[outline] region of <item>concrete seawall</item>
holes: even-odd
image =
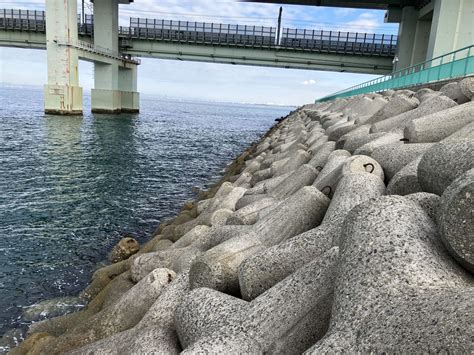
[[[262,138],[232,162],[221,180],[207,191],[199,193],[198,200],[185,204],[177,217],[159,226],[150,240],[141,246],[131,238],[123,239],[110,254],[111,264],[96,271],[90,284],[79,296],[88,305],[77,312],[65,314],[32,324],[25,340],[11,354],[91,354],[264,353],[287,354],[339,352],[439,352],[468,353],[474,350],[472,334],[474,285],[474,82],[472,77],[447,84],[436,91],[429,89],[389,91],[303,106],[275,124]],[[46,312],[54,301],[37,308]]]

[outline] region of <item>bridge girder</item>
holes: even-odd
[[[281,4],[300,5],[313,6],[336,7],[371,9],[385,10],[391,7],[398,7],[413,6],[421,8],[432,0],[241,0],[244,2],[270,3]]]

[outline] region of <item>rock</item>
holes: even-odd
[[[22,315],[22,319],[29,322],[34,321],[43,320],[41,319],[51,318],[67,314],[79,310],[85,306],[86,302],[85,300],[79,297],[74,297],[62,297],[46,300],[30,306],[25,309]]]
[[[441,198],[440,207],[438,211],[437,219],[442,241],[453,257],[470,272],[474,274],[474,169],[470,169],[453,181],[445,190]]]
[[[401,196],[385,196],[361,204],[350,211],[344,222],[342,229],[340,259],[338,263],[330,329],[323,339],[305,353],[312,354],[343,352],[351,353],[390,352],[441,352],[447,349],[451,352],[469,352],[472,347],[470,324],[474,321],[474,311],[472,307],[472,298],[474,294],[473,278],[458,266],[447,253],[438,237],[435,224],[418,205]]]
[[[415,193],[423,191],[420,185],[418,175],[418,166],[422,157],[423,156],[419,156],[396,173],[390,181],[386,189],[386,195],[401,195],[401,196]]]
[[[173,271],[165,269],[156,269],[148,275],[127,292],[114,304],[105,308],[84,322],[78,324],[67,332],[59,337],[39,346],[35,346],[32,350],[46,353],[62,353],[79,347],[97,340],[107,337],[135,326],[141,319],[149,309],[156,299],[171,282],[176,275]]]
[[[109,260],[114,263],[127,259],[132,255],[138,252],[140,248],[140,246],[137,240],[129,236],[126,236],[120,240],[116,246],[114,247],[109,255]]]
[[[19,329],[11,329],[7,331],[6,331],[0,339],[0,354],[6,354],[12,349],[18,346],[23,340],[23,332]]]
[[[466,102],[470,101],[470,97],[466,97],[461,89],[460,84],[457,82],[453,82],[446,84],[440,88],[439,92],[445,95],[459,104],[462,104]]]
[[[418,180],[423,191],[434,193],[438,195],[442,195],[445,189],[458,177],[470,169],[474,168],[474,141],[465,140],[457,143],[453,143],[449,142],[445,143],[441,142],[436,144],[424,153],[418,166]]]
[[[132,328],[87,345],[72,352],[71,355],[88,354],[112,354],[116,355],[127,354],[150,354],[154,353],[173,354],[178,354],[181,350],[175,329],[174,315],[177,307],[188,292],[188,276],[186,272],[183,272],[174,279],[163,291],[143,317],[139,323]]]
[[[469,102],[445,110],[416,119],[410,122],[404,130],[404,138],[411,143],[437,142],[447,137],[458,130],[462,128],[466,125],[474,121],[474,102]]]
[[[405,166],[422,154],[434,144],[430,143],[403,144],[390,144],[379,147],[374,150],[371,156],[374,159],[382,166],[385,176],[389,180],[399,171]]]

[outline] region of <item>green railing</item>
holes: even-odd
[[[321,102],[344,97],[373,92],[378,92],[390,89],[404,88],[458,77],[462,77],[474,74],[474,44],[432,59],[378,78],[363,83],[335,93],[317,100],[315,102]]]

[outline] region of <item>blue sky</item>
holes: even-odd
[[[307,103],[317,98],[373,78],[372,75],[272,68],[150,59],[144,58],[139,68],[138,85],[140,93],[178,98],[253,103],[270,103],[296,105]],[[159,19],[188,20],[275,26],[280,5],[270,4],[244,3],[230,0],[137,0],[132,5],[120,5],[120,23],[127,26],[130,17],[143,17]],[[383,23],[384,11],[283,5],[283,26],[294,28],[319,29],[392,34],[396,34],[398,29],[397,25]],[[32,85],[43,85],[46,80],[46,51],[41,51],[0,47],[0,82],[9,84]],[[44,0],[0,0],[0,8],[44,9]],[[87,92],[93,85],[93,64],[85,62],[80,62],[80,83]]]

